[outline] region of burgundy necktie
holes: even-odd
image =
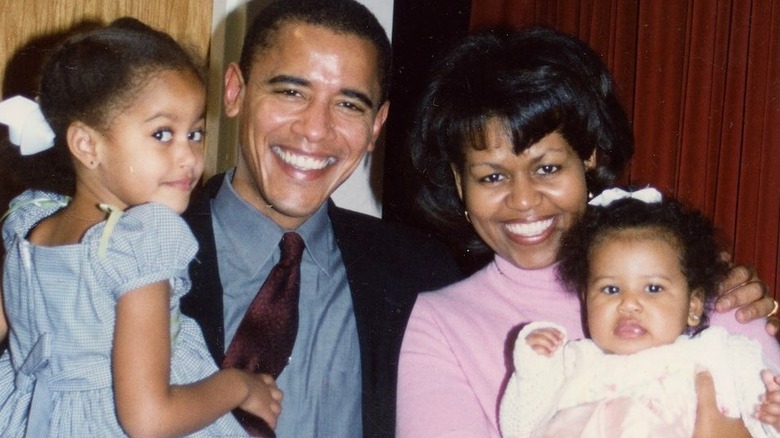
[[[292,351],[298,328],[298,302],[300,287],[300,265],[304,244],[300,236],[293,232],[286,232],[280,241],[281,255],[279,262],[275,265],[246,312],[228,349],[222,364],[222,368],[238,368],[254,373],[265,373],[277,378],[287,363]],[[238,408],[233,411],[238,420],[252,436],[274,437],[275,435],[268,425],[257,417]]]

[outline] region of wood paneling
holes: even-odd
[[[158,29],[166,31],[179,41],[193,47],[204,60],[207,55],[211,33],[212,13],[212,2],[201,0],[39,0],[0,0],[0,25],[4,36],[0,41],[0,54],[3,60],[3,68],[0,72],[0,83],[4,84],[3,91],[7,91],[6,82],[6,63],[14,57],[36,56],[36,52],[54,44],[59,36],[76,25],[85,21],[94,21],[106,23],[121,16],[133,16]],[[8,79],[10,84],[16,83],[17,79]],[[35,65],[31,59],[29,65]],[[31,42],[34,46],[28,47]]]

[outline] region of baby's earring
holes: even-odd
[[[688,321],[690,326],[695,326],[699,324],[701,316],[698,314],[690,311]]]

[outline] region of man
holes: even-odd
[[[182,301],[183,311],[198,320],[215,361],[221,363],[243,317],[279,256],[278,244],[285,231],[295,230],[305,242],[301,273],[298,331],[291,357],[276,381],[285,394],[276,431],[279,437],[377,437],[394,435],[397,358],[406,321],[417,292],[438,288],[456,280],[461,275],[446,247],[406,228],[336,207],[329,198],[374,146],[387,116],[391,45],[376,18],[363,6],[352,0],[281,0],[263,10],[246,35],[240,62],[229,66],[225,76],[224,102],[226,115],[239,119],[240,152],[235,169],[211,179],[185,215],[200,243],[200,251],[191,267],[193,289]]]

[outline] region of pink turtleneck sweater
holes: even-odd
[[[499,256],[490,264],[467,279],[437,291],[420,294],[412,312],[406,331],[400,355],[398,387],[397,434],[398,438],[470,437],[477,438],[500,437],[497,420],[499,400],[511,370],[513,345],[519,326],[532,321],[553,321],[565,327],[573,340],[583,336],[579,301],[575,295],[564,290],[557,281],[555,266],[537,270],[521,270]],[[723,326],[732,333],[740,333],[761,341],[769,362],[780,364],[780,347],[775,339],[765,332],[763,318],[743,326],[729,313],[723,314],[710,313],[711,324]]]

